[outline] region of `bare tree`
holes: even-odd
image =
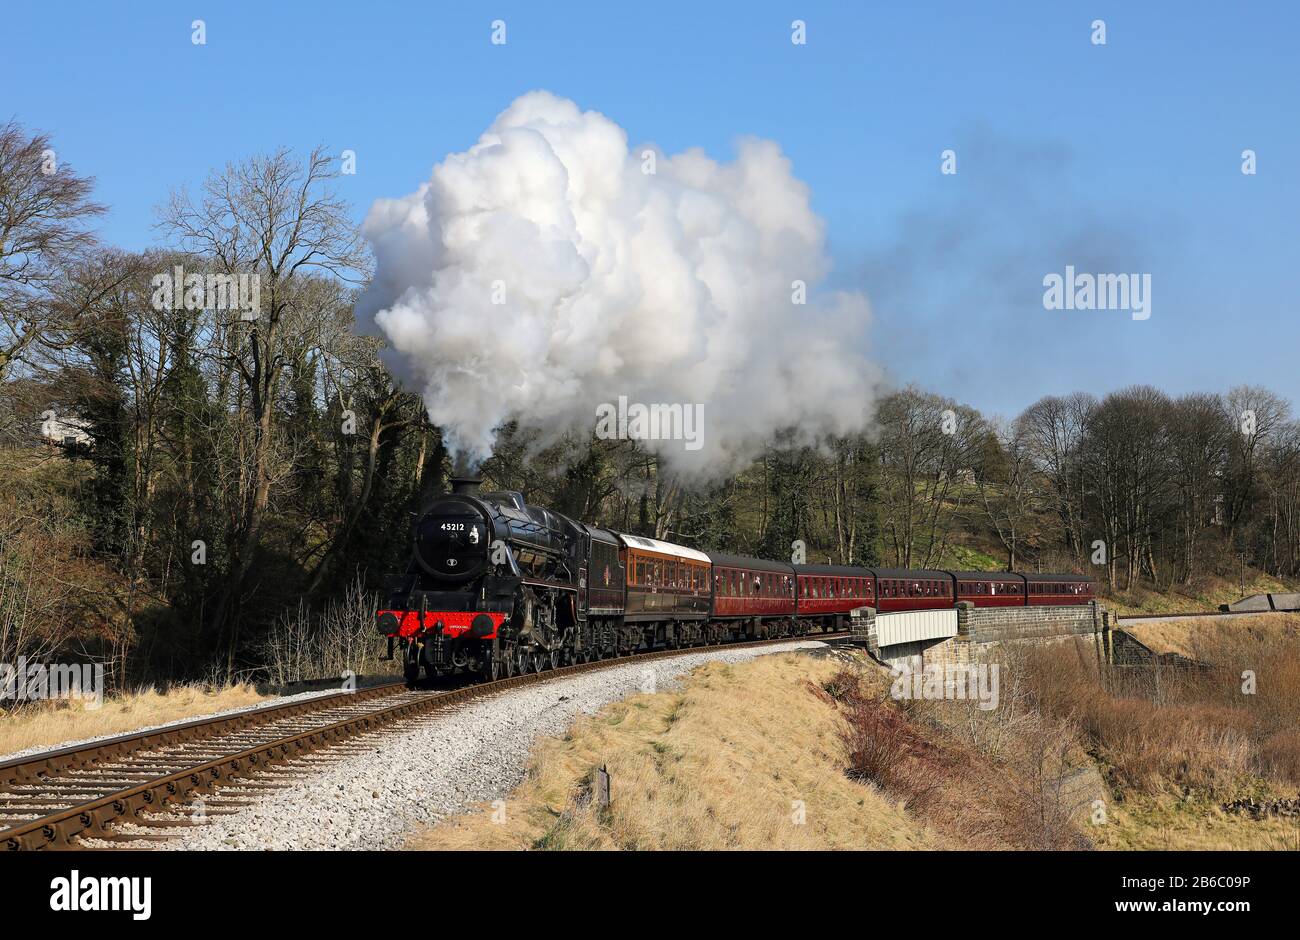
[[[1059,521],[1067,551],[1077,560],[1081,560],[1084,550],[1083,520],[1085,493],[1084,467],[1081,448],[1088,417],[1097,404],[1093,397],[1085,393],[1077,393],[1067,397],[1046,396],[1025,410],[1019,420],[1019,431],[1023,438],[1027,454],[1047,483],[1047,498]]]
[[[975,410],[910,386],[883,399],[876,415],[880,426],[881,490],[884,513],[883,526],[891,544],[895,562],[902,567],[927,567],[947,548],[947,537],[964,497],[965,484],[973,480],[972,457],[987,426]]]
[[[1238,531],[1260,497],[1258,473],[1259,457],[1272,441],[1275,434],[1286,422],[1289,416],[1289,403],[1267,389],[1253,386],[1240,386],[1232,389],[1227,396],[1226,406],[1231,420],[1239,433],[1231,435],[1229,447],[1229,462],[1226,474],[1225,501],[1230,540],[1237,541]]]
[[[341,283],[363,280],[368,262],[346,203],[335,194],[330,181],[338,176],[333,159],[319,146],[303,161],[284,148],[230,165],[208,177],[196,202],[186,191],[175,192],[161,211],[160,225],[184,248],[204,258],[224,275],[250,275],[258,279],[259,309],[225,311],[219,355],[243,385],[237,400],[247,416],[248,442],[240,441],[247,468],[240,481],[241,499],[230,544],[234,553],[226,587],[213,620],[220,628],[251,564],[260,538],[275,478],[273,443],[278,387],[294,340],[330,318],[330,312],[349,298]],[[233,662],[236,632],[230,629],[228,650]]]
[[[1027,442],[1026,423],[1023,419],[989,434],[981,455],[980,470],[976,475],[976,487],[984,513],[1006,552],[1008,571],[1016,570],[1023,547],[1036,536],[1040,489]]]
[[[66,164],[61,166],[47,134],[28,135],[19,125],[10,122],[0,126],[0,380],[9,368],[41,344],[59,346],[66,340],[66,331],[108,288],[102,281],[70,283],[64,276],[67,268],[95,244],[87,225],[105,209],[90,200],[94,180],[78,176]]]
[[[1214,500],[1220,489],[1230,439],[1233,431],[1232,422],[1220,396],[1207,394],[1192,394],[1180,398],[1173,403],[1167,418],[1169,450],[1174,484],[1178,495],[1178,535],[1181,546],[1179,563],[1182,569],[1181,581],[1189,585],[1199,570],[1199,551],[1204,530],[1214,521]]]

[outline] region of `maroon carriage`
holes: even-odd
[[[794,568],[788,564],[732,555],[710,554],[713,567],[713,615],[715,619],[757,617],[793,617],[795,613],[795,582]]]
[[[946,571],[929,569],[896,569],[872,568],[876,581],[876,609],[881,612],[887,612],[945,608],[954,606],[954,582],[952,574]]]
[[[870,569],[844,566],[824,565],[796,565],[798,613],[801,619],[843,620],[853,609],[866,606],[875,607],[875,577]]]
[[[1023,575],[1011,572],[965,571],[952,572],[956,586],[956,601],[970,601],[975,607],[1026,606],[1026,581]]]
[[[1095,598],[1095,582],[1085,575],[1069,574],[1026,574],[1027,604],[1031,606],[1058,606],[1087,604]]]

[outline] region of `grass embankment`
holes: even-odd
[[[526,779],[509,797],[503,810],[488,804],[420,832],[409,845],[418,849],[895,849],[1054,847],[1082,844],[1059,810],[1046,808],[1039,780],[1025,772],[1028,751],[1002,740],[995,754],[977,749],[942,727],[913,725],[904,710],[888,700],[888,678],[875,666],[807,655],[781,655],[732,666],[712,664],[697,669],[679,689],[629,698],[575,724],[564,738],[543,740],[535,750]],[[594,767],[609,767],[612,799],[607,809],[590,805],[589,780]],[[1063,764],[1054,728],[1048,743],[1037,737],[1039,768]]]
[[[425,849],[685,849],[766,848],[807,849],[863,847],[924,849],[940,846],[940,840],[893,799],[845,777],[836,704],[810,684],[828,680],[841,666],[805,656],[768,656],[742,665],[711,664],[698,668],[680,688],[618,701],[591,717],[579,719],[562,739],[544,739],[534,752],[527,778],[507,800],[503,822],[487,805],[417,835],[411,847]],[[591,771],[606,764],[611,777],[612,804],[605,810],[584,800]]]
[[[197,717],[220,711],[254,705],[266,699],[250,685],[238,684],[215,689],[197,685],[180,685],[163,692],[147,689],[106,698],[100,708],[87,708],[84,703],[76,701],[45,702],[23,706],[11,711],[0,711],[0,756],[33,747],[53,748],[64,743],[103,736],[129,733],[143,728]]]

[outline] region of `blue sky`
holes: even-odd
[[[876,308],[870,350],[897,382],[913,381],[995,413],[1011,415],[1042,395],[1150,382],[1174,393],[1265,383],[1300,404],[1300,304],[1294,284],[1300,260],[1300,87],[1293,60],[1300,37],[1300,6],[1290,3],[831,3],[798,0],[776,3],[223,3],[199,3],[10,5],[0,37],[0,115],[52,134],[61,159],[98,180],[97,197],[113,209],[100,228],[104,239],[132,249],[154,244],[153,211],[171,186],[196,183],[216,165],[283,144],[304,150],[319,142],[358,153],[358,173],[341,184],[360,218],[375,197],[408,194],[448,152],[466,149],[516,95],[541,87],[610,116],[637,142],[654,142],[671,153],[694,145],[727,159],[737,136],[755,135],[779,141],[826,221],[834,287],[863,290]],[[1123,311],[1046,311],[1041,278],[1069,264],[1080,270],[1152,274],[1152,316],[1136,323]],[[489,43],[491,20],[507,21],[507,45]],[[206,20],[207,45],[190,43],[190,21]],[[938,172],[946,147],[957,152],[957,175]],[[789,42],[793,19],[807,22],[807,45]],[[1257,152],[1258,174],[1242,175],[1240,153]],[[1089,41],[1094,19],[1106,20],[1107,45]]]

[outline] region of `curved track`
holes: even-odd
[[[0,845],[9,850],[81,848],[81,838],[127,842],[162,840],[168,836],[115,832],[118,822],[158,830],[193,825],[190,820],[176,817],[182,803],[221,787],[274,789],[286,784],[254,780],[279,765],[403,718],[431,712],[524,685],[636,661],[697,653],[710,647],[688,647],[591,662],[452,689],[409,689],[399,682],[166,727],[0,762]],[[843,637],[844,633],[829,633],[718,645],[732,650],[773,644]],[[205,815],[237,811],[239,802],[217,796],[204,799]]]

